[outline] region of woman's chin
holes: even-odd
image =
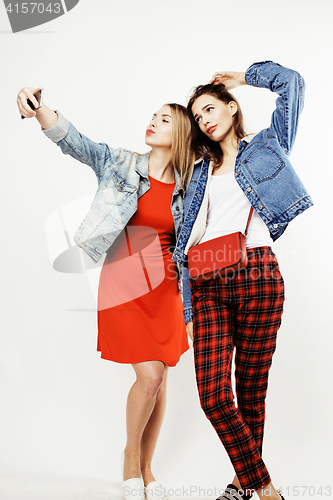
[[[153,146],[154,142],[150,136],[148,135],[146,135],[145,138],[145,144],[151,147]]]
[[[227,138],[230,133],[230,131],[227,131],[227,132],[220,134],[222,133],[216,133],[215,131],[212,135],[208,136],[213,142],[219,143],[223,141]]]
[[[216,134],[216,136],[213,132],[213,134],[206,134],[206,135],[211,141],[216,142],[220,142],[221,140],[220,134]]]

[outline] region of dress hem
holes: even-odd
[[[122,364],[133,364],[142,362],[153,361],[160,361],[164,363],[165,365],[169,367],[173,367],[177,365],[182,355],[189,350],[189,346],[186,350],[181,353],[177,361],[173,364],[169,364],[164,361],[160,359],[140,359],[133,361],[123,361],[112,359],[103,355],[101,351],[97,349],[98,350],[96,351],[100,353],[101,360],[102,359]]]

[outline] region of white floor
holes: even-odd
[[[112,483],[101,480],[91,479],[40,476],[27,474],[21,475],[12,475],[0,476],[0,499],[3,500],[122,500],[120,483]]]
[[[111,482],[95,479],[49,476],[25,473],[21,474],[9,473],[11,474],[0,474],[0,500],[123,500],[120,482]],[[175,494],[175,500],[185,500],[185,498],[192,500],[214,500],[215,496],[206,498],[202,497],[198,498],[191,495],[184,497]],[[170,500],[173,498],[169,496]]]

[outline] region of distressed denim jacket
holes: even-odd
[[[290,221],[313,204],[310,197],[291,164],[288,158],[295,139],[300,114],[303,108],[305,84],[301,76],[296,72],[270,61],[251,64],[246,73],[246,82],[251,85],[269,89],[278,95],[270,126],[254,136],[250,142],[240,141],[238,153],[235,164],[235,177],[239,185],[256,211],[268,227],[273,241],[280,237],[286,229]],[[212,173],[212,165],[207,160],[200,160],[196,165],[186,194],[184,206],[184,222],[176,244],[173,259],[183,266],[183,303],[185,324],[192,320],[191,294],[188,270],[186,266],[188,249],[199,242],[205,231],[207,219],[209,185]]]
[[[148,165],[149,153],[139,155],[121,148],[113,149],[104,143],[96,143],[78,132],[76,128],[58,111],[58,122],[51,128],[43,131],[45,135],[58,145],[64,154],[68,154],[83,163],[90,166],[94,170],[98,183],[98,188],[89,211],[76,233],[74,237],[76,244],[84,250],[94,261],[98,262],[124,228],[137,209],[138,199],[151,188],[148,176]],[[171,207],[175,228],[175,236],[178,237],[183,219],[183,201],[184,193],[182,188],[178,189],[180,177],[175,169],[175,178],[176,184],[172,196]]]

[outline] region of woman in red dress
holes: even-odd
[[[98,232],[93,226],[93,239],[77,242],[93,258],[106,242],[110,242],[100,276],[98,307],[98,348],[103,359],[132,364],[136,374],[136,380],[129,392],[127,403],[127,441],[123,456],[123,495],[129,500],[165,500],[166,496],[151,470],[151,463],[165,411],[168,367],[176,365],[182,354],[189,348],[182,310],[182,301],[178,286],[178,271],[171,252],[183,220],[183,193],[180,187],[180,167],[193,161],[189,146],[191,125],[185,108],[177,104],[165,105],[153,115],[146,132],[145,141],[152,151],[144,155],[137,155],[129,151],[111,148],[103,143],[98,144],[78,132],[72,124],[58,112],[54,112],[44,104],[38,109],[32,110],[28,100],[37,108],[38,104],[34,96],[38,89],[25,88],[19,92],[17,103],[22,116],[27,118],[36,117],[46,135],[58,145],[63,152],[92,167],[96,174],[99,186],[90,211],[78,232],[82,235],[91,221],[102,220]],[[105,227],[108,219],[110,227]]]

